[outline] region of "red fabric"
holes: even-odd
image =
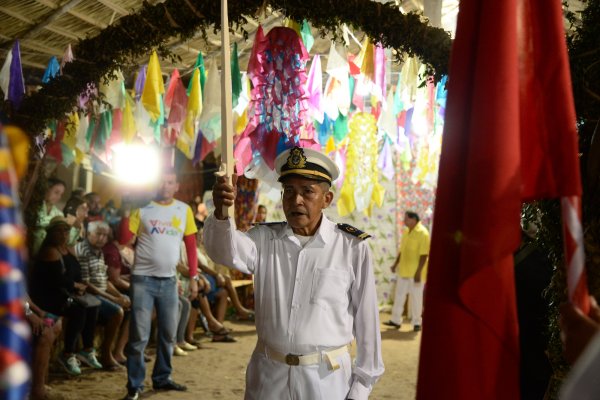
[[[187,260],[188,258],[189,276],[194,278],[197,274],[198,264],[196,242],[196,238],[194,233],[189,235],[185,235],[183,239],[186,248]]]
[[[514,0],[494,1],[462,0],[460,6],[456,36],[452,53],[446,118],[440,167],[426,295],[417,394],[418,400],[457,399],[519,399],[519,351],[512,255],[520,240],[519,216],[522,200],[553,196],[577,195],[581,193],[577,156],[577,140],[560,0]],[[517,6],[526,2],[529,8],[520,10],[523,36],[518,38]]]
[[[108,268],[114,268],[119,270],[121,275],[130,275],[131,271],[129,267],[123,264],[119,250],[115,244],[109,241],[102,249],[103,254],[105,262]]]
[[[119,229],[118,240],[120,244],[126,245],[130,243],[134,236],[134,234],[130,231],[129,226],[129,217],[124,216],[121,220],[119,225]]]

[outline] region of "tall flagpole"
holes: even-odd
[[[231,179],[234,170],[233,145],[232,112],[232,90],[230,60],[230,48],[227,0],[221,0],[221,40],[222,50],[221,77],[221,145],[222,150],[221,157],[221,165],[220,170],[217,174],[221,176],[226,175]],[[233,206],[229,207],[223,206],[223,216],[227,217],[233,215]]]

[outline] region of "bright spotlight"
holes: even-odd
[[[113,162],[113,171],[119,181],[130,185],[139,186],[149,185],[158,182],[161,169],[161,159],[157,148],[144,145],[136,144],[130,145],[122,144],[114,147],[113,150],[114,157]]]

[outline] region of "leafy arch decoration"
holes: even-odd
[[[220,2],[201,0],[167,0],[154,6],[146,2],[137,13],[126,16],[102,31],[95,37],[82,40],[76,46],[76,59],[65,66],[62,74],[46,84],[37,92],[25,97],[19,110],[12,114],[13,120],[32,136],[39,134],[50,121],[62,118],[75,107],[78,96],[87,89],[90,82],[96,82],[119,68],[132,65],[138,59],[155,49],[163,56],[170,56],[166,41],[175,36],[184,41],[200,33],[205,35],[208,29],[220,30]],[[426,73],[438,79],[447,73],[451,44],[450,35],[442,29],[428,26],[420,15],[413,13],[403,14],[395,5],[377,3],[367,0],[236,0],[229,3],[229,19],[231,27],[239,29],[247,22],[247,16],[257,15],[268,7],[294,20],[305,19],[324,34],[328,32],[338,33],[339,27],[344,24],[360,29],[376,41],[396,50],[398,61],[403,53],[419,57],[426,66]]]

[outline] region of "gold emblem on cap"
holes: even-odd
[[[293,168],[297,169],[305,168],[307,159],[304,153],[302,148],[298,147],[294,147],[290,152],[287,160],[287,164],[289,168]]]

